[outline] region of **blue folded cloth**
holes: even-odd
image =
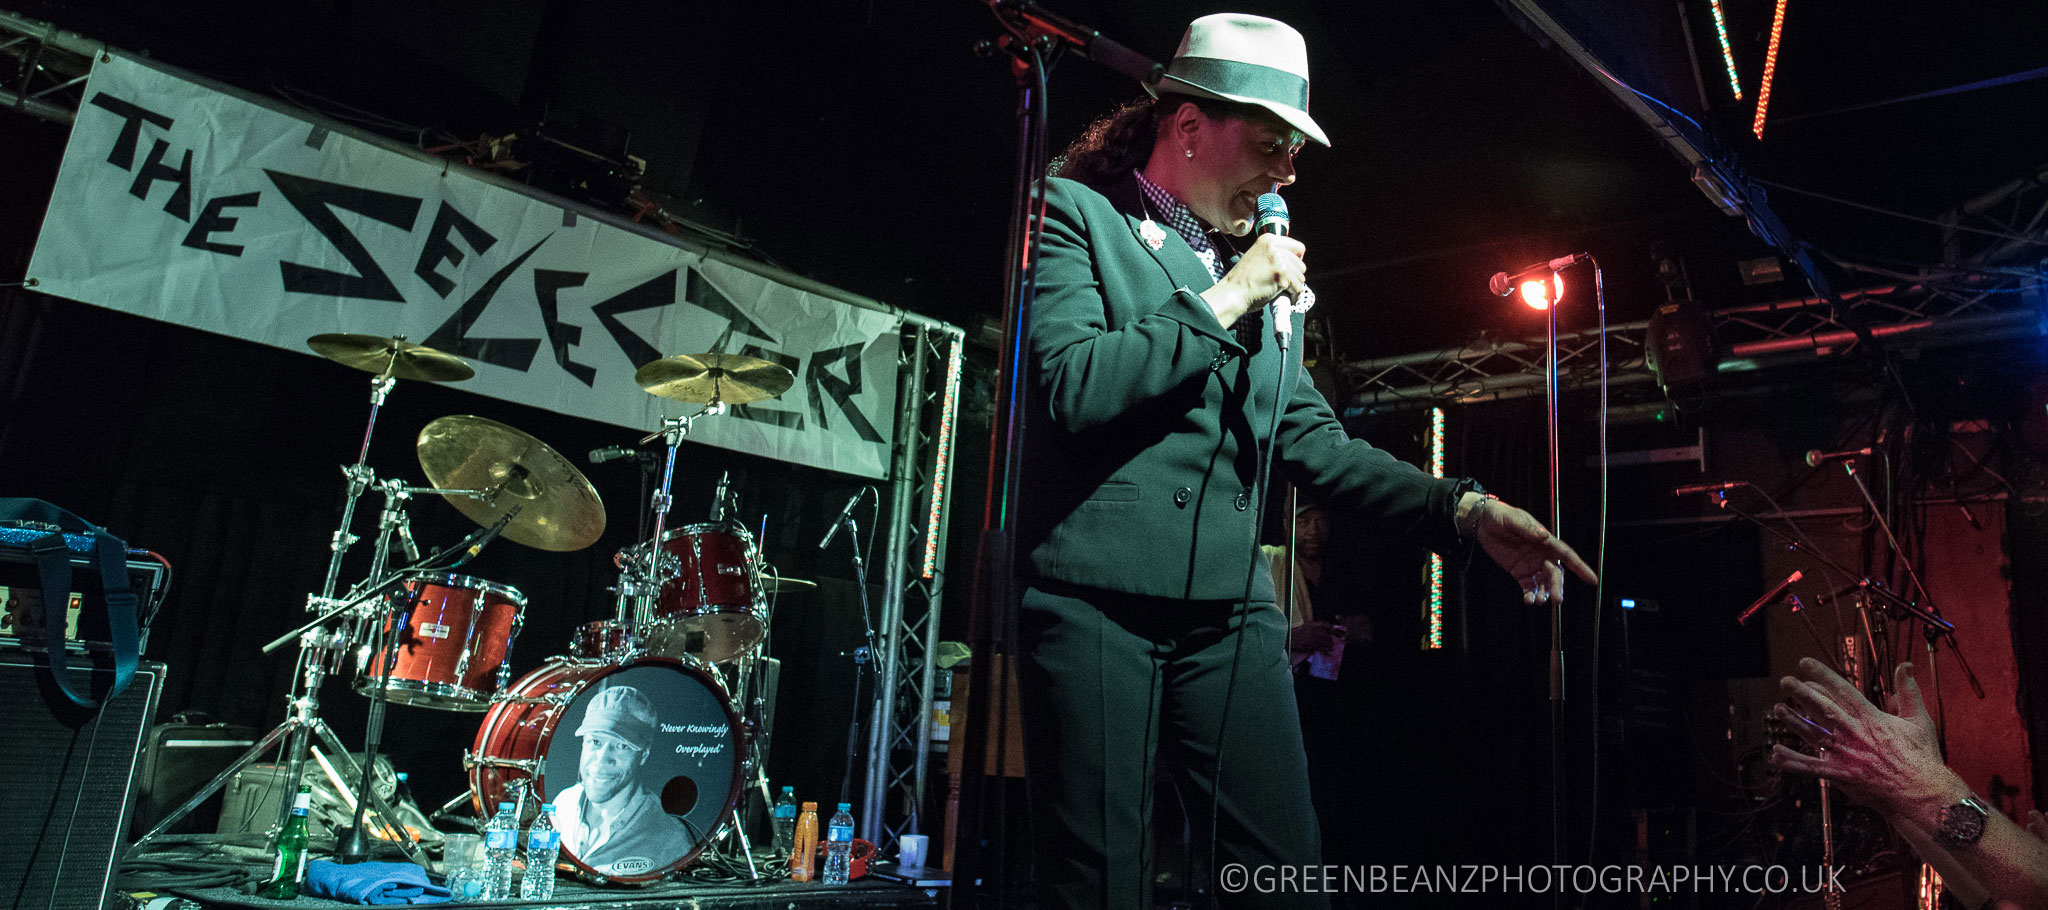
[[[390,862],[370,862],[346,864],[320,860],[308,864],[306,876],[307,888],[315,895],[351,903],[378,905],[424,904],[447,902],[450,898],[449,889],[431,883],[422,867],[410,863]]]

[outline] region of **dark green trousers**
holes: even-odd
[[[1282,870],[1321,864],[1319,839],[1285,644],[1285,617],[1272,605],[1168,600],[1083,589],[1028,587],[1020,615],[1022,704],[1040,910],[1079,908],[1139,909],[1152,907],[1152,796],[1157,773],[1175,774],[1194,824],[1193,855],[1206,856],[1209,847],[1211,799],[1215,800],[1215,860],[1209,883],[1224,907],[1328,907],[1328,896],[1281,886]]]

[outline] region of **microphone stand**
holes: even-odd
[[[1854,466],[1854,459],[1841,461],[1844,471],[1850,478],[1869,507],[1875,520],[1882,531],[1895,558],[1902,564],[1920,597],[1926,602],[1923,610],[1914,605],[1907,608],[1925,621],[1923,632],[1931,648],[1938,638],[1946,641],[1957,660],[1974,695],[1981,700],[1987,697],[1986,691],[1964,656],[1955,638],[1953,625],[1942,618],[1908,556],[1900,545],[1882,511],[1878,507]]]
[[[1551,851],[1553,864],[1562,865],[1564,861],[1564,766],[1563,743],[1565,718],[1564,639],[1564,618],[1561,598],[1550,603],[1550,647],[1548,671],[1550,721],[1549,733],[1551,782]],[[1558,311],[1562,303],[1561,294],[1546,309],[1545,388],[1548,449],[1547,456],[1547,490],[1550,502],[1550,532],[1561,538],[1561,449],[1558,353]],[[1562,288],[1557,272],[1551,271],[1550,286]],[[1563,895],[1560,891],[1553,906],[1563,907]]]
[[[870,671],[870,662],[875,653],[875,632],[871,620],[865,565],[861,552],[857,521],[850,514],[838,521],[846,526],[852,551],[851,558],[856,575],[858,596],[861,604],[865,645],[856,648],[851,653],[854,663],[854,681],[850,712],[851,716],[840,800],[843,804],[850,801],[850,787],[853,768],[857,757],[862,711],[861,693],[862,685]]]
[[[1048,57],[1065,47],[1147,84],[1159,80],[1163,67],[1088,28],[1045,13],[1029,0],[988,0],[1003,34],[975,45],[976,53],[992,58],[999,51],[1009,58],[1016,85],[1018,134],[1008,250],[1003,342],[998,369],[1000,378],[990,437],[990,480],[985,521],[978,547],[969,634],[975,668],[996,667],[995,655],[1013,653],[1016,593],[1012,572],[1026,425],[1023,357],[1028,351],[1043,210]],[[991,713],[991,706],[1008,694],[999,679],[970,689],[963,768],[979,769],[987,746],[983,732],[1002,729],[1003,712]],[[985,882],[999,895],[1006,889],[1001,837],[986,837],[956,856],[955,882]],[[997,819],[983,818],[987,776],[970,772],[971,785],[961,787],[960,831],[1003,831],[1004,801],[995,800]],[[979,845],[993,845],[994,861],[984,861]]]

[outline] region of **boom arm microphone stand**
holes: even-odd
[[[835,525],[844,525],[848,533],[852,564],[855,570],[858,596],[861,604],[864,639],[865,644],[851,651],[855,671],[846,759],[839,802],[850,802],[850,783],[858,752],[859,733],[861,729],[862,703],[861,694],[864,682],[871,671],[871,662],[876,655],[875,630],[871,620],[867,578],[857,523],[850,508],[842,517],[835,519]]]
[[[1855,468],[1854,458],[1841,461],[1844,471],[1854,483],[1883,533],[1894,556],[1905,568],[1921,601],[1916,603],[1895,596],[1891,598],[1923,621],[1923,631],[1931,652],[1938,638],[1947,642],[1975,696],[1981,700],[1987,697],[1986,690],[1968,663],[1955,637],[1953,624],[1943,618],[1914,568],[1911,560],[1899,543],[1883,513]],[[1882,668],[1872,667],[1878,678],[1883,679]]]

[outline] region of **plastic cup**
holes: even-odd
[[[449,834],[445,836],[443,867],[446,884],[451,893],[451,902],[462,903],[481,900],[484,890],[487,862],[482,836],[473,834]]]
[[[899,860],[901,868],[912,869],[921,869],[925,866],[928,841],[927,835],[907,834],[899,837]]]

